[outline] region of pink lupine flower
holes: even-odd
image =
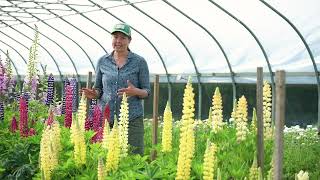
[[[10,130],[11,132],[15,133],[18,128],[17,124],[17,120],[16,119],[14,115],[11,121]]]
[[[66,103],[65,112],[65,117],[64,126],[68,128],[70,128],[72,123],[72,87],[68,85],[66,88],[67,89],[66,92],[66,100],[65,105]]]
[[[47,122],[47,126],[50,126],[53,122],[54,118],[53,120],[53,111],[50,111],[49,118],[48,116]]]
[[[99,129],[100,126],[101,128],[101,116],[102,114],[99,106],[97,104],[94,108],[93,117],[93,129],[96,133]]]
[[[22,97],[20,99],[20,119],[19,126],[20,132],[20,136],[25,137],[29,136],[28,135],[29,130],[28,129],[28,112],[26,100]]]
[[[30,128],[28,134],[28,136],[32,136],[36,134],[35,130],[32,128]]]
[[[103,142],[102,141],[103,137],[103,128],[102,127],[98,127],[98,128],[95,135],[91,138],[91,143]]]

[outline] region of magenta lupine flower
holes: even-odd
[[[96,133],[98,130],[100,126],[101,128],[101,123],[102,113],[100,108],[99,105],[95,105],[93,115],[93,129]]]
[[[96,132],[96,133],[91,139],[91,143],[102,142],[103,136],[103,128],[101,127],[99,127]]]
[[[62,105],[62,109],[61,113],[64,114],[65,114],[65,113],[66,103],[65,105],[66,101],[65,103],[66,99],[66,96],[67,86],[71,84],[70,83],[67,77],[64,79],[64,87],[63,98]]]
[[[47,126],[50,126],[53,122],[54,118],[53,120],[53,111],[50,111],[49,118],[48,116],[47,122]]]
[[[66,95],[65,106],[66,104],[65,113],[65,119],[64,123],[65,127],[70,128],[72,123],[72,88],[69,84],[66,88],[66,93],[65,97]]]
[[[87,131],[91,129],[92,129],[92,119],[89,117],[87,117],[85,123],[85,130]],[[91,120],[90,121],[90,119],[91,119]]]
[[[36,134],[35,130],[32,128],[31,127],[28,133],[28,136],[32,136]]]
[[[52,103],[54,96],[54,78],[52,74],[50,74],[47,81],[47,87],[48,85],[46,96],[45,104],[48,105],[52,104]]]
[[[77,112],[78,108],[79,100],[79,93],[78,95],[79,90],[78,83],[75,77],[73,77],[69,79],[70,85],[72,88],[73,93],[72,102],[72,110],[73,112]]]
[[[11,121],[10,128],[11,133],[12,132],[15,133],[18,128],[17,123],[17,121],[14,115]]]
[[[20,99],[20,109],[19,107],[20,113],[20,119],[19,126],[20,132],[20,136],[25,137],[29,136],[28,135],[29,130],[28,129],[28,112],[26,100],[22,97]]]
[[[4,121],[4,104],[1,100],[0,103],[0,121]]]

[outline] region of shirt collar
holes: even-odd
[[[114,59],[113,58],[114,51],[112,51],[107,57],[108,59],[115,63]],[[134,52],[133,54],[131,51],[129,51],[128,56],[127,64],[130,60],[131,62],[131,60],[134,56]]]

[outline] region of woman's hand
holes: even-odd
[[[128,87],[126,88],[122,88],[118,90],[117,95],[120,97],[122,97],[125,92],[127,96],[128,97],[133,96],[137,96],[141,98],[143,98],[147,96],[148,94],[146,90],[141,89],[137,88],[128,80],[127,81]]]
[[[95,89],[83,88],[81,90],[82,94],[83,92],[85,96],[89,99],[96,99],[98,95]]]

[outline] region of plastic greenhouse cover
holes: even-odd
[[[151,74],[160,74],[181,75],[196,74],[196,70],[207,77],[200,79],[204,82],[231,82],[229,76],[230,70],[227,63],[226,56],[229,61],[232,69],[237,75],[235,80],[240,83],[255,82],[255,78],[246,74],[256,72],[256,67],[263,67],[265,73],[269,73],[268,65],[260,47],[251,34],[238,22],[209,1],[203,0],[194,1],[178,0],[165,1],[159,0],[144,0],[126,1],[90,0],[86,1],[66,0],[35,1],[21,0],[0,1],[0,22],[0,52],[2,59],[6,56],[2,53],[9,49],[10,56],[16,65],[19,74],[25,74],[27,69],[24,60],[28,60],[28,49],[31,45],[34,34],[34,23],[38,27],[40,34],[40,43],[38,60],[43,65],[47,65],[47,72],[58,75],[58,67],[62,74],[75,74],[86,75],[89,71],[93,71],[99,57],[112,51],[110,31],[113,25],[121,20],[127,22],[133,29],[130,49],[141,55],[147,60]],[[235,1],[231,0],[214,0],[218,5],[225,9],[248,27],[255,35],[261,43],[265,51],[273,72],[284,69],[289,74],[295,75],[287,79],[287,83],[316,83],[313,64],[306,48],[297,34],[288,23],[260,1],[252,0]],[[320,0],[299,1],[281,0],[283,1],[270,0],[266,2],[276,9],[292,22],[302,34],[309,46],[314,57],[315,63],[319,69],[320,53]],[[195,23],[174,8],[175,7],[195,21]],[[225,53],[226,58],[216,42],[219,42]],[[221,74],[225,77],[215,77],[214,74]],[[212,34],[216,41],[209,35],[206,30]]]

